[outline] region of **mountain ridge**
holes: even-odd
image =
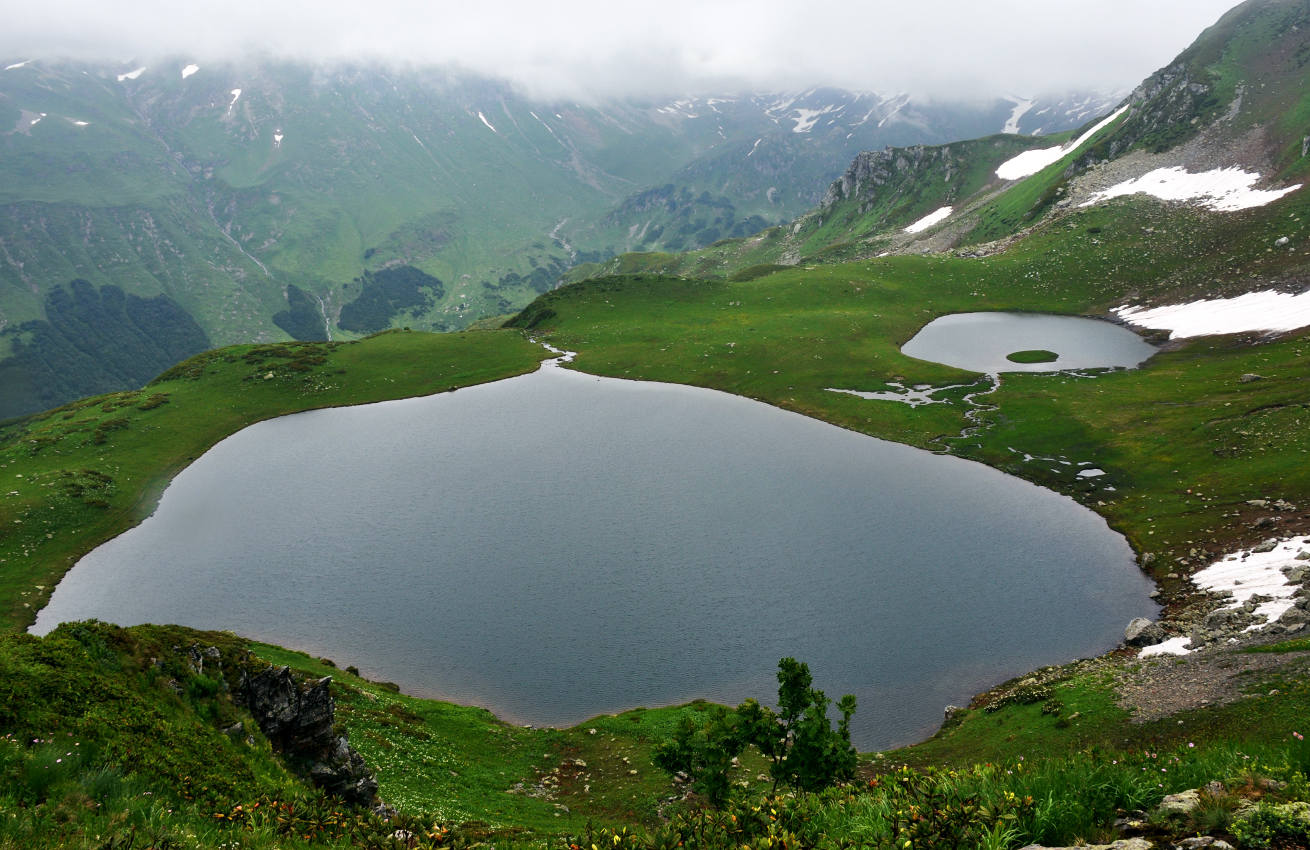
[[[692,248],[789,218],[809,207],[865,139],[909,140],[971,134],[979,126],[1000,127],[1012,111],[997,105],[962,107],[835,90],[593,104],[531,101],[501,82],[435,69],[400,72],[368,66],[312,67],[276,62],[243,66],[197,66],[180,59],[156,66],[65,64],[29,60],[0,74],[0,328],[45,318],[44,292],[77,278],[144,297],[165,295],[191,316],[214,344],[283,339],[289,332],[350,339],[355,333],[337,323],[367,274],[402,265],[442,281],[443,292],[417,314],[407,311],[388,316],[388,324],[450,331],[485,315],[510,313],[553,285],[569,266],[629,248]],[[640,210],[639,196],[667,185],[690,194],[673,209]],[[293,321],[284,315],[305,309],[301,294],[325,316],[325,322]],[[0,331],[0,357],[12,338]],[[10,409],[36,409],[31,400]]]

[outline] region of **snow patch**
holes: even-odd
[[[73,119],[67,119],[75,126],[80,127],[84,127],[89,126],[89,122]]]
[[[495,127],[492,125],[481,111],[477,111],[477,115],[484,125],[485,125],[494,133],[499,134]]]
[[[1003,163],[995,172],[998,177],[1004,180],[1016,180],[1030,176],[1057,162],[1076,150],[1082,145],[1119,117],[1129,108],[1125,105],[1094,126],[1080,137],[1064,145],[1041,149],[1026,151]]]
[[[949,217],[953,211],[953,206],[944,206],[927,215],[905,228],[904,231],[908,233],[919,233]]]
[[[1277,542],[1270,551],[1262,552],[1247,550],[1230,554],[1194,574],[1190,580],[1200,590],[1227,597],[1227,602],[1215,610],[1236,610],[1258,595],[1267,600],[1258,604],[1253,612],[1257,619],[1263,614],[1266,620],[1248,627],[1245,631],[1256,631],[1276,621],[1295,605],[1295,596],[1301,588],[1301,583],[1288,581],[1288,573],[1298,567],[1306,567],[1306,562],[1296,558],[1310,543],[1310,536],[1290,538]],[[1185,655],[1192,651],[1186,648],[1191,641],[1189,636],[1175,638],[1141,650],[1141,656],[1162,654]]]
[[[1239,608],[1254,596],[1271,597],[1270,601],[1259,604],[1255,613],[1266,615],[1270,624],[1294,606],[1294,598],[1301,584],[1289,582],[1285,570],[1305,565],[1297,560],[1298,553],[1310,543],[1310,537],[1281,540],[1270,552],[1246,551],[1232,554],[1193,575],[1191,580],[1199,589],[1223,595],[1231,594],[1232,600],[1221,609]]]
[[[147,70],[147,66],[141,66],[132,71],[122,74],[116,75],[117,81],[121,83],[127,80],[136,80]]]
[[[1106,475],[1105,471],[1099,468],[1091,467],[1093,468],[1083,469],[1077,473],[1077,478],[1091,478],[1100,477]]]
[[[1310,291],[1295,295],[1271,290],[1224,299],[1205,300],[1151,308],[1121,306],[1111,311],[1121,319],[1137,326],[1170,331],[1170,338],[1175,339],[1256,331],[1274,332],[1295,330],[1310,325]]]
[[[279,128],[278,130],[275,130],[273,138],[274,142],[274,148],[279,149],[281,145],[284,135]]]
[[[694,119],[700,117],[698,112],[695,111],[696,103],[695,99],[680,99],[665,107],[660,107],[656,110],[662,114],[679,115],[688,119]]]
[[[763,139],[758,137],[751,149],[745,157],[750,158],[759,146]]]
[[[7,71],[21,68],[27,65],[31,60],[24,60],[24,61],[8,65],[3,69]]]
[[[831,105],[818,110],[807,109],[798,107],[794,111],[797,115],[792,119],[796,122],[792,132],[800,134],[810,132],[819,118],[837,110],[837,107]]]
[[[876,123],[878,128],[882,128],[886,123],[894,118],[909,102],[909,95],[897,95],[898,101],[892,110]]]
[[[529,111],[528,113],[542,125],[561,146],[567,147],[559,138],[553,129],[545,122],[533,111]]]
[[[1035,105],[1036,101],[1032,99],[1027,99],[1015,97],[1008,98],[1015,105],[1001,132],[1005,134],[1016,134],[1020,133],[1019,126],[1020,119]]]
[[[227,111],[228,116],[230,116],[235,106],[242,94],[242,89],[237,88],[230,91],[232,98]]]
[[[1139,657],[1147,657],[1155,655],[1186,655],[1192,651],[1186,648],[1191,641],[1190,636],[1183,636],[1169,639],[1157,644],[1143,648],[1139,653]]]
[[[1198,173],[1189,173],[1182,166],[1157,169],[1097,193],[1081,205],[1085,207],[1114,198],[1139,193],[1144,193],[1163,200],[1188,201],[1199,201],[1201,206],[1217,211],[1234,211],[1266,205],[1300,188],[1302,184],[1275,190],[1257,190],[1252,187],[1262,178],[1258,173],[1245,171],[1236,167],[1220,168]]]
[[[201,66],[194,64],[188,64],[182,69],[181,74],[182,78],[185,79],[199,71]]]

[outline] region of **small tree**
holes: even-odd
[[[850,742],[849,722],[856,708],[856,698],[850,694],[843,696],[837,705],[841,718],[835,731],[832,727],[827,714],[831,702],[822,691],[812,688],[812,678],[807,665],[787,656],[779,661],[779,709],[776,713],[752,699],[739,706],[738,714],[748,737],[772,763],[770,769],[775,789],[782,784],[804,791],[818,790],[854,777],[856,754]]]
[[[857,706],[854,695],[844,695],[836,705],[841,717],[836,731],[832,727],[827,714],[831,702],[822,691],[812,688],[812,678],[807,665],[787,656],[779,661],[778,713],[750,698],[733,713],[716,706],[703,721],[685,713],[672,737],[657,747],[652,758],[656,766],[673,775],[684,773],[713,807],[722,807],[729,799],[731,788],[729,776],[733,761],[748,744],[754,744],[771,763],[770,770],[776,792],[779,783],[803,791],[814,791],[853,778],[857,755],[850,742],[849,722]]]
[[[738,717],[719,705],[710,710],[709,717],[699,722],[691,714],[684,714],[674,735],[656,748],[653,757],[655,765],[672,775],[682,773],[689,777],[693,788],[705,797],[712,806],[720,808],[728,801],[731,785],[728,775],[734,758],[738,756],[747,744],[747,736]]]

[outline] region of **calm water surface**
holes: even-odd
[[[990,373],[1023,371],[1036,372],[1105,367],[1134,368],[1155,353],[1156,349],[1130,330],[1106,321],[1081,317],[1021,313],[981,312],[942,316],[929,323],[900,349],[905,355],[974,371]],[[1059,354],[1059,359],[1048,363],[1020,364],[1007,360],[1008,354],[1027,350],[1048,350]]]
[[[535,374],[431,397],[295,415],[254,425],[220,443],[175,478],[153,518],[89,554],[67,575],[33,629],[43,634],[60,621],[95,617],[119,623],[170,622],[232,631],[332,658],[419,694],[485,706],[514,722],[564,726],[601,713],[703,697],[730,703],[776,694],[775,665],[784,654],[806,660],[830,697],[853,691],[860,701],[853,731],[860,749],[884,748],[932,731],[946,703],[961,703],[978,689],[1037,666],[1097,653],[1117,643],[1129,619],[1156,611],[1124,540],[1075,502],[980,465],[879,441],[752,401],[703,389],[605,379],[551,367]]]

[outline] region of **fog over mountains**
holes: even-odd
[[[800,8],[777,3],[674,3],[638,13],[579,0],[550,5],[499,2],[458,8],[408,2],[249,5],[144,3],[116,9],[68,1],[16,9],[0,38],[0,369],[6,376],[0,414],[20,413],[144,380],[190,350],[244,341],[351,338],[392,327],[447,331],[521,308],[577,265],[632,251],[686,251],[790,221],[816,206],[830,183],[863,151],[1005,134],[1050,134],[1076,128],[1109,111],[1133,85],[1229,3],[1162,1],[1130,14],[1127,2],[1042,4],[1016,0],[986,6],[936,0],[907,11],[822,1]],[[142,355],[132,371],[106,370],[107,353],[125,345]],[[155,357],[147,339],[170,340]]]
[[[817,85],[949,97],[1128,89],[1187,44],[1232,4],[1230,0],[1062,0],[1059,4],[1037,0],[928,0],[910,5],[822,0],[810,3],[672,0],[651,7],[576,0],[547,4],[511,0],[474,4],[389,0],[361,5],[340,0],[237,4],[206,0],[184,4],[155,0],[123,5],[77,0],[59,0],[8,9],[0,39],[0,59],[67,58],[156,62],[163,56],[184,54],[201,63],[248,58],[252,54],[299,61],[327,60],[450,65],[509,81],[539,97],[702,94],[723,91],[798,90]]]
[[[254,60],[213,64],[177,56],[154,63],[21,60],[0,67],[0,368],[8,375],[3,412],[16,413],[143,381],[187,352],[173,347],[129,376],[104,374],[105,352],[88,348],[82,328],[95,325],[106,352],[127,341],[163,335],[195,348],[258,340],[348,338],[394,327],[453,331],[481,317],[512,312],[555,285],[570,266],[634,250],[684,251],[788,221],[813,207],[858,152],[892,145],[935,143],[1002,132],[1051,133],[1081,125],[1113,106],[1116,95],[1101,93],[1045,98],[1004,97],[949,103],[894,93],[861,93],[832,88],[666,98],[548,99],[530,97],[509,83],[467,72],[361,64],[334,66]],[[167,299],[141,314],[167,324],[143,326],[104,305],[131,304],[104,286],[141,299]],[[73,281],[87,281],[76,298],[62,295]]]

